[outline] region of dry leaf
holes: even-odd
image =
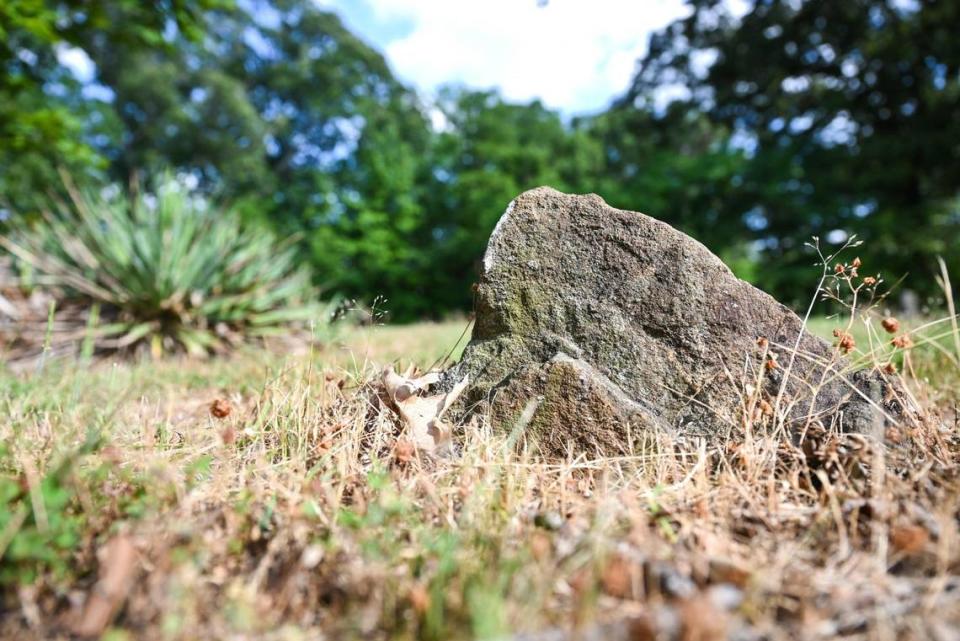
[[[609,560],[603,569],[600,579],[602,588],[605,593],[611,596],[622,599],[632,598],[633,590],[634,569],[628,561],[621,556],[616,555]]]
[[[411,587],[408,594],[408,598],[412,607],[417,614],[422,615],[429,609],[430,601],[430,597],[426,588],[422,584],[418,583]]]
[[[908,555],[915,554],[923,550],[926,546],[930,538],[927,530],[920,526],[916,525],[896,526],[891,531],[890,536],[890,540],[895,550]]]
[[[541,531],[534,531],[530,536],[530,547],[532,555],[537,562],[542,562],[548,559],[552,552],[552,542],[549,535]]]
[[[219,433],[223,444],[228,446],[234,444],[236,440],[236,431],[233,426],[229,426]]]
[[[394,445],[393,451],[394,457],[399,463],[408,463],[414,460],[416,453],[415,446],[409,440],[403,439],[397,439]]]
[[[214,400],[210,406],[210,413],[216,418],[220,419],[228,417],[232,411],[232,406],[226,399],[219,398]]]
[[[425,391],[440,380],[440,374],[436,372],[431,372],[417,378],[410,378],[414,372],[410,368],[403,374],[398,374],[389,365],[383,373],[383,382],[394,402],[401,402],[416,394]]]
[[[707,595],[701,594],[686,600],[680,604],[679,611],[681,622],[680,640],[685,641],[720,641],[727,638],[728,624],[727,616],[715,606]]]
[[[430,373],[413,379],[395,372],[392,367],[387,367],[382,373],[382,382],[399,415],[408,428],[408,438],[418,450],[433,453],[446,453],[451,445],[452,427],[442,421],[442,416],[456,400],[467,386],[468,381],[466,377],[448,393],[427,396],[421,395],[439,380],[440,374]]]
[[[709,560],[709,572],[708,576],[711,583],[718,584],[727,583],[742,588],[746,587],[751,577],[751,572],[746,568],[732,561],[725,559],[715,558]]]
[[[302,566],[309,570],[315,569],[322,561],[325,555],[324,549],[321,545],[313,544],[306,547],[301,555],[300,561]]]
[[[121,535],[110,540],[100,552],[100,569],[99,580],[88,595],[81,618],[74,628],[74,633],[81,637],[99,637],[110,624],[124,603],[136,577],[137,569],[137,552],[133,543],[129,537]]]

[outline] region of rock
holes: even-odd
[[[512,431],[518,428],[546,454],[564,455],[568,450],[609,454],[632,452],[655,431],[710,437],[742,427],[744,390],[760,381],[764,400],[774,406],[786,370],[792,372],[779,405],[791,426],[815,420],[840,429],[862,431],[876,425],[884,414],[879,408],[888,395],[879,375],[859,373],[856,381],[846,375],[846,363],[829,343],[803,332],[797,357],[790,359],[803,323],[792,311],[737,277],[704,246],[668,225],[639,213],[614,209],[596,195],[566,195],[547,187],[522,193],[508,207],[489,240],[476,297],[476,324],[462,360],[447,372],[441,384],[449,387],[469,375],[471,383],[460,411],[486,411],[496,428]],[[766,349],[777,357],[777,367],[766,366]]]

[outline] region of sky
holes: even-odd
[[[570,115],[600,111],[627,88],[637,61],[645,52],[649,35],[688,13],[680,0],[474,0],[315,0],[319,5],[337,12],[352,31],[384,54],[395,74],[429,96],[442,84],[459,84],[474,88],[497,88],[510,101],[540,100],[546,105]]]

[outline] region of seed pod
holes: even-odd
[[[210,405],[210,413],[216,418],[220,419],[225,418],[231,414],[232,410],[231,404],[226,399],[217,399]]]

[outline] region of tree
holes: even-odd
[[[595,191],[589,177],[597,175],[601,160],[600,146],[584,132],[566,127],[559,115],[536,101],[526,104],[510,104],[491,91],[473,91],[450,88],[441,95],[438,106],[446,123],[445,129],[437,135],[432,165],[433,183],[426,206],[432,215],[432,235],[437,240],[433,261],[437,267],[430,276],[432,297],[438,309],[470,309],[472,305],[470,286],[478,277],[478,266],[490,233],[509,201],[522,191],[543,185],[570,191]]]
[[[0,207],[25,212],[35,210],[39,200],[57,183],[56,172],[58,165],[78,174],[101,171],[107,164],[86,138],[87,124],[99,109],[83,100],[81,85],[61,62],[59,54],[97,38],[106,47],[122,45],[137,50],[161,49],[170,45],[165,33],[175,30],[187,37],[198,37],[201,12],[219,4],[222,0],[169,0],[146,3],[133,0],[93,3],[76,0],[6,0],[0,7],[0,200]]]
[[[730,148],[728,128],[713,123],[702,114],[677,102],[658,115],[648,110],[619,105],[596,117],[582,123],[589,135],[601,143],[604,151],[604,163],[595,183],[597,191],[611,204],[619,208],[636,209],[669,223],[698,239],[720,255],[741,277],[752,279],[755,275],[755,257],[750,242],[750,220],[739,214],[748,205],[739,186],[748,160],[742,151]]]
[[[960,212],[957,186],[960,180],[960,48],[953,32],[960,18],[960,2],[926,0],[909,3],[862,0],[848,2],[771,0],[753,2],[743,16],[735,20],[717,0],[692,0],[692,14],[658,34],[622,104],[648,101],[664,83],[684,85],[690,93],[684,104],[734,132],[750,158],[739,189],[748,202],[738,198],[730,215],[748,216],[766,268],[758,274],[762,285],[792,299],[799,295],[809,257],[801,245],[811,234],[840,241],[849,233],[858,233],[865,242],[865,260],[871,270],[881,269],[890,279],[914,272],[909,286],[929,292],[936,288],[929,275],[938,254],[949,260],[954,271],[960,269]]]
[[[205,19],[205,37],[198,41],[182,41],[174,51],[129,52],[120,47],[88,45],[102,81],[113,91],[112,110],[120,134],[107,139],[103,154],[113,159],[113,174],[123,181],[138,172],[150,174],[167,165],[195,175],[199,187],[233,199],[247,215],[263,219],[286,233],[298,233],[304,238],[303,257],[317,265],[323,285],[345,295],[365,298],[407,290],[419,272],[410,263],[420,261],[416,233],[422,212],[417,195],[430,171],[425,168],[430,130],[416,95],[394,78],[381,55],[351,34],[336,16],[304,0],[274,0],[209,12]]]

